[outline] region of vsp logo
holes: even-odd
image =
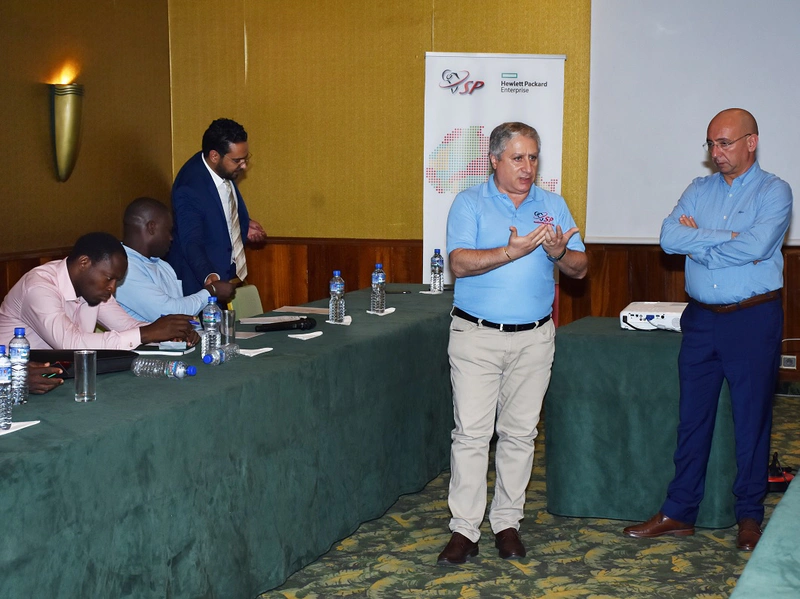
[[[545,212],[536,211],[534,214],[534,224],[539,224],[552,225],[554,221],[554,218]]]
[[[452,94],[466,95],[470,95],[477,90],[483,88],[485,84],[483,81],[475,80],[469,80],[470,75],[469,71],[452,71],[448,69],[442,72],[442,81],[439,88],[450,90]],[[461,86],[461,91],[458,90]]]

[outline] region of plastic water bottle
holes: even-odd
[[[210,365],[218,365],[229,361],[240,355],[240,349],[238,344],[227,344],[219,347],[208,355],[203,356],[203,362]]]
[[[11,364],[12,402],[16,405],[27,403],[28,397],[28,365],[30,353],[30,344],[25,336],[25,330],[22,326],[14,329],[14,338],[10,341],[8,349],[8,354]]]
[[[381,315],[385,310],[385,296],[386,274],[382,267],[382,263],[377,263],[371,277],[372,283],[370,310]]]
[[[431,266],[430,289],[431,292],[438,293],[443,292],[444,286],[443,280],[444,264],[444,260],[441,254],[441,250],[436,248],[430,262]]]
[[[9,359],[5,354],[6,349],[4,345],[0,345],[0,429],[6,430],[10,428],[12,423],[12,409],[11,386],[11,363]]]
[[[152,378],[165,378],[182,379],[188,376],[195,376],[197,372],[196,366],[188,366],[185,362],[176,360],[163,360],[158,358],[146,357],[138,357],[133,360],[131,369],[136,376]]]
[[[342,279],[340,270],[334,270],[332,279],[330,281],[329,321],[340,323],[344,321],[345,315],[345,281]]]
[[[204,333],[201,337],[201,356],[206,356],[219,347],[221,338],[220,327],[222,312],[216,303],[217,299],[215,296],[210,296],[208,302],[202,312],[202,318]]]

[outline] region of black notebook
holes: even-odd
[[[97,353],[97,374],[101,374],[129,370],[132,362],[138,355],[135,351],[99,349]],[[63,370],[62,378],[70,378],[74,377],[73,366],[73,350],[54,350],[32,349],[29,356],[31,361],[44,363],[48,362],[53,366],[57,366]]]

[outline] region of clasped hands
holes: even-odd
[[[515,226],[509,226],[510,234],[506,253],[512,261],[522,257],[532,252],[541,245],[548,256],[552,258],[557,258],[565,252],[568,241],[579,230],[576,226],[563,233],[560,225],[555,226],[543,224],[526,235],[520,236]]]

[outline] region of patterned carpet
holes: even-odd
[[[283,586],[260,596],[264,599],[320,599],[332,597],[363,597],[377,599],[458,598],[612,599],[661,598],[727,599],[751,554],[735,549],[736,527],[722,530],[699,529],[694,537],[633,540],[620,535],[625,523],[612,520],[555,517],[546,512],[544,472],[545,463],[543,434],[540,433],[521,535],[529,554],[524,560],[505,561],[498,558],[488,524],[484,525],[479,557],[460,569],[436,567],[436,557],[449,539],[447,497],[449,473],[445,472],[416,494],[401,497],[382,518],[364,524],[350,537],[337,544],[319,560],[293,575]],[[784,466],[799,467],[800,459],[800,398],[777,396],[775,403],[772,451],[778,451]],[[767,495],[767,520],[780,498],[780,494]]]

